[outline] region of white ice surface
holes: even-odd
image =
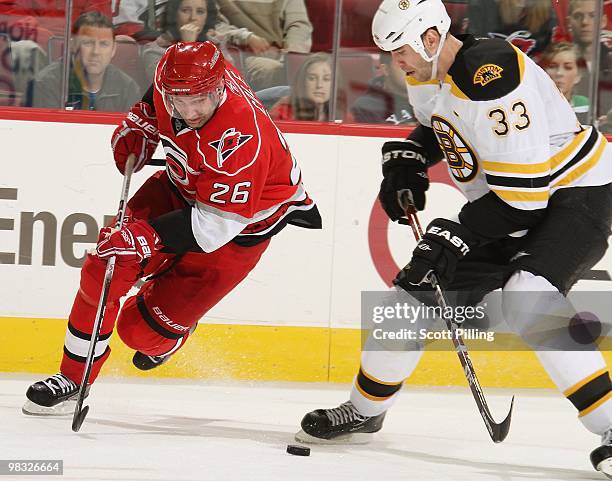
[[[79,434],[71,432],[71,418],[41,418],[24,416],[21,411],[25,390],[34,378],[3,375],[0,379],[0,459],[64,459],[64,476],[0,476],[0,480],[127,480],[270,481],[342,481],[346,480],[459,481],[530,481],[603,480],[603,476],[592,470],[587,456],[598,443],[598,438],[583,428],[569,402],[554,392],[537,390],[516,392],[517,396],[511,430],[506,442],[496,445],[491,442],[467,388],[404,389],[403,395],[388,415],[383,429],[368,446],[312,446],[311,457],[290,456],[285,450],[305,413],[316,408],[335,406],[348,398],[348,386],[247,383],[234,384],[152,381],[144,382],[100,380],[94,386],[89,400],[91,410]],[[487,389],[490,407],[496,419],[502,420],[509,405],[511,392]]]

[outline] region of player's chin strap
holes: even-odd
[[[428,57],[424,49],[421,55],[426,61],[432,63],[432,74],[430,80],[436,80],[438,67],[438,59],[447,36],[446,34],[444,37],[440,37],[440,42],[436,51],[432,57]]]

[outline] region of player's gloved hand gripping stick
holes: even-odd
[[[476,373],[461,335],[457,331],[457,323],[445,315],[444,319],[449,330],[452,334],[452,340],[474,398],[493,442],[498,443],[505,439],[509,431],[514,400],[513,396],[509,412],[504,420],[500,423],[496,423],[489,410],[483,391],[477,378]],[[405,218],[398,219],[400,224],[409,224],[418,243],[424,235],[415,209],[410,198],[409,191],[398,191],[398,202],[405,214]],[[436,300],[443,312],[447,312],[448,303],[441,288],[435,273],[431,272],[429,276],[429,281],[433,287]]]
[[[78,432],[89,410],[89,406],[83,406],[86,391],[92,368],[95,349],[105,312],[107,299],[110,288],[116,260],[116,256],[112,256],[108,260],[97,310],[92,332],[89,348],[82,380],[80,386],[72,423],[72,431]],[[127,159],[125,167],[121,198],[119,204],[116,220],[115,229],[121,229],[123,224],[129,192],[130,183],[135,163],[136,158],[134,154],[130,154]]]

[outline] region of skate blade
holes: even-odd
[[[604,474],[607,478],[612,479],[612,458],[608,458],[599,463],[596,469]]]
[[[22,413],[31,416],[68,416],[73,414],[76,406],[76,400],[70,400],[64,401],[52,407],[41,406],[27,399],[22,408]]]
[[[308,444],[331,445],[360,445],[367,444],[373,440],[374,433],[351,433],[338,436],[332,439],[325,439],[312,436],[302,430],[301,430],[295,434],[295,439],[296,441]]]

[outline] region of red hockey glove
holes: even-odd
[[[118,256],[116,261],[119,265],[126,266],[137,264],[150,257],[154,253],[162,248],[161,240],[154,229],[145,221],[139,220],[128,224],[119,230],[113,229],[109,227],[105,227],[100,231],[100,235],[96,249],[96,255],[102,259],[106,259],[112,256]]]
[[[150,105],[139,100],[128,113],[126,118],[122,122],[115,130],[112,137],[111,144],[117,168],[123,175],[125,172],[125,167],[128,156],[133,153],[136,157],[134,168],[134,172],[139,170],[150,161],[159,141],[159,135],[157,127],[157,120]]]

